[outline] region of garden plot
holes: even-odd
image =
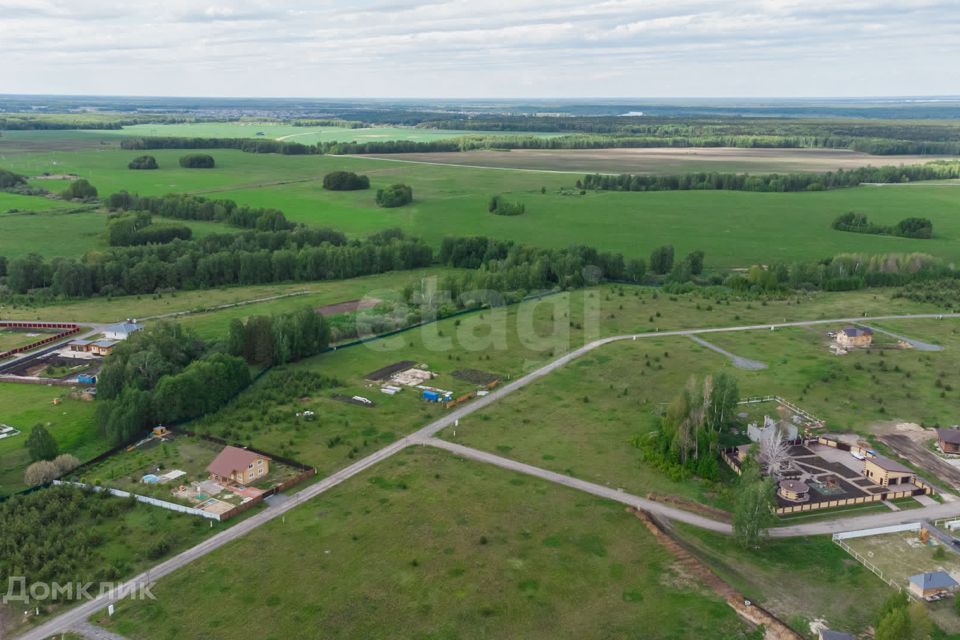
[[[218,483],[211,479],[207,467],[222,449],[221,445],[197,437],[171,434],[162,438],[150,438],[131,450],[123,451],[94,466],[81,469],[69,479],[89,484],[96,484],[220,513],[257,497],[275,485],[296,477],[298,470],[271,459],[270,473],[262,479],[248,486]]]

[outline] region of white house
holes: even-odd
[[[135,320],[129,319],[124,322],[108,326],[104,332],[105,338],[109,340],[125,340],[134,333],[143,329],[143,325],[138,323]]]

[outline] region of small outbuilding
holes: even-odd
[[[809,499],[809,487],[804,481],[790,479],[781,481],[778,488],[778,493],[783,499],[794,502],[802,502]]]
[[[873,336],[873,332],[870,328],[864,327],[847,327],[837,333],[836,338],[837,344],[844,348],[859,347],[868,347],[872,344]]]
[[[68,345],[70,351],[77,352],[89,352],[92,341],[79,339],[71,341]]]
[[[941,428],[936,430],[939,447],[945,453],[956,454],[960,454],[960,429],[954,428]]]
[[[234,482],[244,485],[250,484],[266,476],[269,472],[270,457],[245,449],[227,445],[207,467],[211,480],[223,484]]]
[[[863,475],[882,487],[887,487],[904,484],[911,484],[917,477],[913,470],[893,460],[879,456],[874,456],[863,461]]]
[[[960,584],[951,575],[944,571],[937,571],[914,575],[909,578],[909,589],[911,594],[919,598],[925,598],[953,593],[960,587]]]
[[[102,357],[110,355],[117,343],[116,340],[99,340],[94,342],[90,345],[89,352]]]

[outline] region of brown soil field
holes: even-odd
[[[951,156],[921,156],[917,155],[879,156],[850,151],[825,149],[752,149],[730,148],[649,148],[627,149],[480,151],[435,153],[373,154],[369,156],[388,160],[476,167],[504,168],[582,173],[595,172],[603,173],[672,174],[702,171],[761,173],[783,172],[822,172],[840,169],[850,169],[870,165],[877,166],[921,163],[938,159],[956,159]]]

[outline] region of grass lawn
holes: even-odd
[[[828,536],[783,540],[768,540],[760,550],[743,550],[731,538],[683,525],[677,524],[675,528],[685,542],[689,545],[722,577],[752,600],[759,603],[789,623],[797,631],[806,631],[811,620],[824,618],[830,628],[856,633],[862,632],[873,623],[876,612],[885,599],[893,593],[892,589],[834,544]]]
[[[7,495],[25,488],[22,475],[30,462],[25,443],[32,427],[38,424],[44,424],[58,442],[60,453],[71,453],[83,461],[90,459],[110,447],[99,433],[94,422],[95,403],[71,399],[68,390],[62,387],[11,383],[0,383],[0,421],[22,431],[20,435],[0,440],[0,495]],[[55,397],[63,401],[58,405],[53,404]]]
[[[266,638],[366,638],[416,637],[427,638],[742,638],[745,628],[726,604],[700,586],[665,554],[637,519],[617,505],[502,470],[456,459],[440,451],[414,450],[391,459],[263,527],[158,582],[153,602],[122,602],[107,627],[130,639],[235,638],[250,635]]]
[[[583,196],[560,194],[560,189],[573,187],[574,175],[504,169],[488,169],[408,163],[357,156],[287,156],[245,153],[234,150],[211,150],[218,166],[211,170],[181,169],[176,163],[185,150],[152,150],[162,168],[154,171],[130,171],[125,165],[140,152],[118,150],[115,143],[77,149],[65,137],[61,150],[51,150],[37,142],[49,133],[48,146],[57,146],[58,132],[24,132],[38,150],[4,155],[0,146],[0,165],[32,177],[44,173],[75,173],[90,180],[104,196],[123,189],[144,194],[191,192],[235,199],[243,204],[279,208],[292,219],[316,226],[331,226],[356,237],[391,227],[401,227],[437,246],[446,235],[483,235],[549,247],[585,244],[635,257],[646,257],[655,246],[672,243],[680,256],[692,250],[705,250],[708,267],[722,268],[780,261],[813,260],[843,252],[926,252],[951,260],[960,259],[960,205],[952,189],[939,186],[888,188],[864,187],[817,193],[759,193],[714,191],[628,193],[590,192]],[[934,239],[920,240],[838,232],[829,227],[834,218],[851,210],[865,213],[878,224],[893,224],[920,211],[934,222]],[[330,171],[347,169],[370,175],[372,190],[353,192],[328,192],[322,189],[321,177]],[[414,187],[414,203],[399,209],[383,209],[375,206],[375,189],[401,181]],[[510,217],[490,215],[485,206],[495,193],[526,204],[525,215]],[[54,182],[37,180],[38,185],[55,188]],[[2,144],[18,145],[17,135]]]
[[[0,352],[6,351],[20,347],[26,346],[56,334],[55,331],[48,332],[37,330],[21,330],[2,328],[0,331]]]

